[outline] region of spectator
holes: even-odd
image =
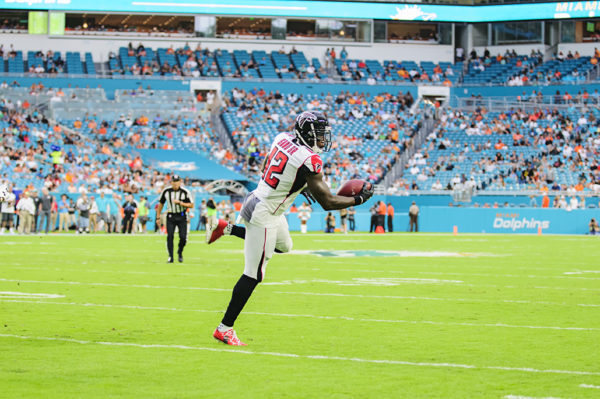
[[[354,207],[353,206],[348,209],[348,217],[349,227],[350,231],[354,232],[355,230],[355,219],[356,211]]]
[[[85,192],[83,192],[78,199],[76,203],[76,208],[79,213],[79,216],[77,226],[77,234],[89,233],[89,220],[91,204],[90,201]]]
[[[596,218],[592,218],[589,223],[589,234],[592,235],[598,235],[600,232],[599,224],[598,223],[595,219]]]
[[[55,226],[51,225],[52,217],[51,219],[52,208],[55,201],[53,196],[49,194],[48,189],[44,188],[42,190],[42,196],[40,199],[39,208],[39,212],[41,216],[40,227],[40,231],[43,227],[45,232],[47,235],[50,229],[54,230]]]
[[[387,206],[387,218],[388,230],[389,232],[393,232],[394,231],[393,227],[394,209],[391,203],[388,203]]]
[[[98,205],[94,196],[93,195],[89,197],[90,202],[89,219],[89,229],[91,233],[95,233],[98,229],[98,220],[99,210]]]
[[[307,232],[307,223],[310,218],[312,211],[312,207],[311,209],[310,205],[305,202],[303,202],[298,209],[298,216],[300,220],[301,233],[304,234]]]
[[[33,217],[35,213],[35,204],[28,191],[24,191],[16,206],[17,213],[19,217],[19,234],[31,234],[34,222]]]
[[[382,228],[384,232],[385,230],[385,226],[387,211],[387,207],[383,201],[380,201],[378,207],[378,217],[377,226]]]
[[[148,201],[146,196],[141,196],[140,199],[139,203],[137,207],[138,211],[138,216],[141,229],[141,232],[145,234],[147,231],[147,223],[149,219],[149,214]],[[190,220],[192,219],[190,216]]]
[[[412,232],[418,232],[418,223],[419,207],[417,206],[415,201],[413,201],[409,209],[410,228],[409,231]]]
[[[325,233],[334,233],[335,229],[335,216],[331,213],[333,212],[328,212],[326,218],[325,217],[326,226]]]
[[[537,203],[536,199],[534,195],[531,195],[530,198],[530,202],[529,206],[533,208],[536,208],[537,207]]]
[[[122,206],[123,211],[122,232],[124,235],[125,233],[132,234],[134,221],[137,216],[137,205],[135,201],[134,202],[133,197],[130,193],[126,198],[126,200]]]
[[[112,198],[109,202],[109,213],[110,211],[109,220],[109,224],[108,233],[117,233],[122,220],[121,213],[121,208],[120,203],[121,197],[117,194],[113,192]]]
[[[109,232],[110,218],[109,219],[110,211],[110,201],[105,195],[105,191],[101,190],[98,197],[95,201],[98,209],[97,219],[99,219],[98,222],[102,222],[104,231],[107,233]]]
[[[347,220],[348,214],[348,210],[345,208],[339,211],[340,217],[340,229],[343,234],[347,234],[348,232]]]
[[[68,231],[70,226],[69,213],[69,201],[66,194],[61,195],[61,199],[58,204],[59,221],[58,228],[58,232],[63,232]]]
[[[38,221],[41,208],[41,200],[38,194],[37,190],[33,189],[30,193],[30,197],[33,201],[35,210],[34,209],[33,220],[32,228],[31,232],[36,233],[37,233],[38,229]]]
[[[375,231],[377,226],[378,218],[378,205],[376,201],[370,209],[371,216],[370,219],[370,228],[369,232],[371,233]]]

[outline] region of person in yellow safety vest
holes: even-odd
[[[51,153],[52,162],[54,170],[58,169],[61,164],[62,166],[63,162],[63,154],[60,147],[52,144],[51,148],[52,152]]]

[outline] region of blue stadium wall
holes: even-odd
[[[450,233],[456,225],[460,233],[475,233],[536,234],[540,226],[543,234],[587,234],[590,218],[600,219],[600,209],[589,209],[568,211],[561,209],[544,209],[518,206],[529,202],[528,196],[485,196],[473,197],[473,202],[490,203],[497,202],[502,205],[506,202],[517,206],[494,208],[452,207],[446,206],[452,200],[450,196],[440,195],[424,195],[422,196],[374,196],[367,204],[356,207],[356,231],[361,232],[369,231],[371,217],[369,209],[376,201],[383,201],[394,205],[395,213],[393,223],[395,232],[407,232],[409,227],[408,209],[413,200],[420,206],[419,225],[419,232],[442,233]],[[314,232],[324,231],[327,212],[323,211],[318,204],[308,222],[308,230]],[[296,213],[291,213],[286,216],[291,231],[300,231],[300,222]],[[191,227],[194,231],[199,221],[199,212],[194,209],[194,216],[191,222]],[[155,212],[152,208],[150,212],[149,231],[154,228]],[[209,197],[206,193],[195,197],[196,204]],[[214,199],[218,202],[230,198],[215,194]],[[339,227],[340,220],[338,211],[333,211],[336,218],[336,227]],[[149,196],[150,203],[156,203],[157,197]],[[72,199],[78,199],[78,194],[68,194]],[[56,194],[57,199],[61,196]]]
[[[72,78],[64,77],[50,78],[28,77],[0,77],[0,81],[11,82],[16,81],[22,86],[30,86],[41,82],[45,87],[63,87],[96,88],[100,87],[105,90],[108,99],[114,99],[114,90],[136,89],[142,85],[145,89],[148,85],[155,90],[190,90],[190,80],[184,79],[163,79],[147,78],[143,79],[129,78]],[[278,90],[283,93],[313,94],[330,93],[334,94],[343,91],[368,93],[373,95],[383,92],[397,93],[398,91],[409,92],[416,98],[418,94],[418,87],[414,85],[378,85],[356,84],[317,83],[303,82],[277,82],[239,81],[229,80],[222,82],[222,91],[229,91],[234,88],[249,90],[261,88],[268,92]],[[537,86],[459,86],[451,88],[450,97],[470,97],[474,95],[481,95],[485,97],[508,97],[522,95],[523,92],[530,94],[534,91],[540,91],[545,95],[554,95],[558,89],[562,93],[567,92],[574,94],[585,89],[591,94],[596,89],[600,91],[600,83],[583,85],[569,84]]]

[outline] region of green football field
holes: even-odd
[[[230,236],[208,247],[200,234],[192,236],[186,250],[184,264],[166,264],[165,236],[0,236],[0,398],[12,398],[335,398],[600,398],[600,239],[594,237],[546,236],[362,234],[346,235],[294,235],[294,252],[274,256],[268,266],[265,282],[258,286],[235,327],[246,348],[231,348],[211,338],[243,268],[243,241]]]

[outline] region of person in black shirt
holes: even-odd
[[[126,197],[126,202],[122,206],[124,215],[122,225],[122,233],[127,233],[131,234],[132,232],[135,216],[137,209],[137,205],[133,198],[132,194]]]
[[[31,195],[34,202],[35,207],[35,211],[33,223],[33,228],[32,232],[37,234],[38,228],[38,220],[40,212],[41,204],[41,200],[38,194],[37,190],[33,190]]]
[[[39,227],[41,231],[44,226],[45,228],[45,232],[47,235],[50,229],[54,230],[55,226],[51,224],[51,216],[52,206],[54,201],[54,197],[50,195],[47,188],[42,188],[42,196],[40,199],[39,209],[38,211],[41,215],[41,219]]]
[[[178,258],[178,262],[183,262],[183,251],[187,238],[187,210],[194,207],[189,191],[181,186],[181,178],[177,175],[173,175],[171,179],[172,185],[164,189],[160,195],[159,202],[156,213],[157,223],[160,230],[160,215],[166,203],[167,215],[167,245],[169,257],[167,263],[173,263],[173,245],[175,228],[177,227],[179,231]]]

